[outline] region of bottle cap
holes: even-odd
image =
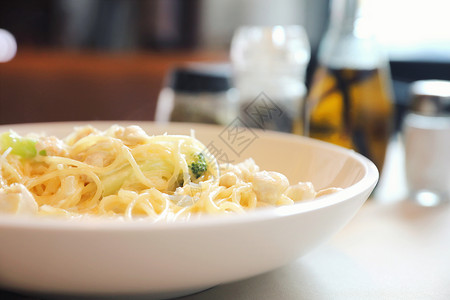
[[[411,96],[411,110],[415,113],[429,116],[450,115],[450,81],[438,80],[420,80],[412,83],[410,88]]]

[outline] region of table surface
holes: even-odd
[[[309,254],[277,270],[242,281],[218,286],[194,295],[181,298],[187,300],[212,299],[450,299],[450,203],[435,207],[421,207],[407,199],[401,168],[402,162],[398,143],[394,143],[389,152],[385,170],[386,176],[381,178],[380,185],[373,197],[366,202],[352,221],[329,241]],[[12,293],[0,291],[0,299],[37,299]]]

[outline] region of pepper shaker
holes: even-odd
[[[158,100],[155,117],[156,122],[191,122],[227,125],[236,117],[238,110],[237,96],[235,89],[231,87],[231,74],[227,65],[215,64],[188,64],[190,65],[180,66],[173,69],[169,72],[166,85],[161,91]]]

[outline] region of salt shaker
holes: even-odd
[[[405,164],[406,178],[411,199],[424,206],[434,206],[450,200],[450,81],[428,80],[414,82],[411,86],[411,105],[409,113],[406,115],[403,126],[405,158]]]

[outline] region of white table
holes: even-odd
[[[382,204],[373,200],[366,203],[352,221],[330,241],[309,254],[282,268],[247,280],[219,286],[195,295],[189,296],[182,299],[347,299],[450,299],[450,205],[434,208],[421,208],[410,202],[397,202],[390,204]]]

